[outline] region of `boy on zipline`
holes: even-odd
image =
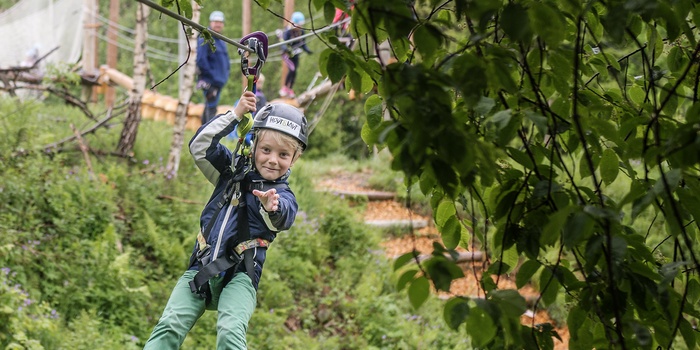
[[[201,215],[200,230],[187,270],[178,281],[173,290],[163,312],[144,349],[179,349],[189,331],[206,309],[218,311],[217,330],[217,349],[245,349],[248,323],[256,306],[256,294],[268,246],[280,231],[288,230],[293,224],[299,206],[287,182],[292,166],[306,148],[308,138],[306,117],[297,108],[284,104],[267,105],[255,114],[252,127],[254,134],[251,153],[240,152],[238,147],[233,152],[219,142],[238,126],[241,130],[250,129],[249,117],[240,117],[256,110],[256,96],[252,91],[245,91],[234,110],[218,116],[211,123],[201,126],[190,142],[189,148],[197,166],[215,188]],[[244,132],[240,137],[239,148],[245,136]]]

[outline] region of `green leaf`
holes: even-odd
[[[629,88],[628,93],[630,98],[633,102],[637,104],[641,104],[643,103],[645,98],[646,98],[646,92],[645,90],[638,86],[633,86]]]
[[[426,61],[431,57],[435,56],[438,49],[442,41],[442,36],[439,31],[433,25],[428,24],[417,27],[413,35],[413,40],[418,51]]]
[[[526,301],[523,297],[518,291],[511,289],[504,290],[496,290],[490,293],[489,295],[495,303],[499,305],[501,310],[508,316],[513,317],[518,317],[522,315],[527,309]]]
[[[600,170],[602,179],[606,185],[610,185],[617,178],[619,171],[619,161],[617,156],[615,152],[611,149],[605,149],[602,155],[600,165]]]
[[[423,276],[420,276],[413,281],[410,285],[408,291],[409,296],[409,300],[414,309],[418,309],[427,299],[429,295],[430,291],[430,285],[428,279]]]
[[[565,247],[573,248],[580,243],[585,242],[593,232],[595,224],[594,218],[582,211],[578,211],[568,218],[564,230],[563,243]]]
[[[323,10],[324,18],[327,23],[332,23],[335,16],[335,12],[336,8],[332,3],[331,1],[326,1],[323,6]]]
[[[447,259],[442,252],[438,253],[437,251],[433,254],[442,254],[439,256],[435,256],[427,261],[425,264],[425,268],[436,289],[442,291],[449,292],[453,280],[464,277],[464,274],[461,268],[454,262]]]
[[[464,96],[464,100],[469,103],[477,103],[483,96],[483,91],[487,86],[487,77],[485,64],[481,58],[469,52],[466,52],[456,58],[452,67],[452,74],[455,83],[459,88]]]
[[[400,277],[397,282],[397,290],[401,291],[408,283],[412,281],[418,272],[418,269],[412,269],[405,271]]]
[[[339,83],[345,74],[346,74],[347,68],[346,64],[341,55],[335,52],[331,52],[329,55],[327,65],[326,63],[326,68],[329,77],[333,83]]]
[[[530,8],[529,12],[532,30],[546,42],[549,47],[556,47],[565,39],[566,31],[564,19],[562,17],[562,12],[552,7],[546,3],[540,2],[533,2],[529,4]]]
[[[419,186],[423,194],[427,195],[432,192],[436,185],[437,185],[437,181],[434,173],[432,167],[428,166],[423,170],[420,176],[419,182]]]
[[[577,330],[582,329],[585,322],[587,318],[587,314],[585,310],[584,310],[579,306],[573,306],[569,312],[567,318],[567,326],[572,330]],[[577,340],[577,331],[572,331],[571,336],[572,340]]]
[[[628,263],[628,266],[634,273],[647,278],[654,281],[660,281],[661,277],[658,273],[645,264],[644,263],[632,261],[632,262]]]
[[[553,275],[549,267],[545,267],[542,272],[540,276],[539,284],[539,288],[542,298],[543,303],[547,306],[553,304],[556,300],[558,293],[560,285],[557,279],[553,277]]]
[[[520,267],[516,275],[516,287],[519,289],[529,283],[533,275],[540,269],[541,265],[537,260],[526,260]]]
[[[540,239],[540,244],[544,246],[556,244],[555,243],[560,239],[562,230],[569,216],[576,208],[575,206],[568,206],[556,212],[549,217],[547,223],[544,227],[541,234]]]
[[[488,114],[493,108],[495,105],[495,101],[491,98],[484,96],[482,96],[474,108],[475,113],[480,116],[484,116]]]
[[[374,145],[378,143],[378,133],[370,127],[369,123],[365,123],[362,127],[361,133],[361,137],[364,142],[369,146],[370,146]]]
[[[526,169],[534,170],[534,165],[531,158],[524,152],[514,148],[510,147],[505,147],[506,150],[511,158],[521,165]]]
[[[364,110],[367,120],[369,127],[373,129],[380,125],[383,118],[382,104],[383,100],[380,96],[375,94],[369,97],[366,101],[364,106]]]
[[[495,220],[498,220],[506,215],[513,207],[519,195],[517,191],[509,191],[502,196],[498,202],[495,210],[493,215]]]
[[[666,189],[666,182],[663,181],[663,178],[658,178],[651,191],[649,191],[640,199],[634,202],[631,215],[634,220],[637,216],[642,212],[653,202],[656,197],[664,193]],[[665,174],[668,184],[669,190],[672,194],[674,192],[681,178],[681,169],[673,169]]]
[[[181,0],[180,2],[179,0],[179,5],[181,13],[187,18],[191,19],[192,17],[192,10],[193,12],[191,0]]]
[[[478,307],[471,310],[467,320],[467,333],[470,337],[473,346],[485,348],[485,347],[496,335],[497,329],[492,318],[481,308]]]
[[[462,229],[463,227],[460,223],[456,216],[450,216],[447,220],[443,226],[442,225],[441,236],[446,248],[451,250],[456,248],[461,240]]]
[[[445,321],[451,329],[457,330],[460,325],[466,321],[469,315],[470,311],[469,305],[467,300],[459,297],[455,297],[447,301],[444,308],[443,314]]]
[[[679,21],[672,8],[667,4],[663,2],[659,2],[655,9],[656,15],[665,20],[665,28],[667,35],[667,40],[671,42],[675,41],[679,36],[681,31]]]
[[[530,21],[527,15],[529,11],[521,5],[514,3],[509,3],[503,10],[500,23],[505,33],[515,41],[530,42],[532,33],[530,27]]]
[[[699,123],[700,121],[700,102],[696,102],[688,109],[685,115],[685,116],[687,123],[691,124]]]
[[[696,222],[700,222],[700,199],[697,193],[686,188],[682,188],[677,191],[677,194],[680,200],[678,205],[681,205],[692,215]]]
[[[437,225],[443,227],[449,219],[454,217],[456,213],[456,210],[454,202],[448,200],[444,200],[439,204],[435,214],[435,220]]]
[[[688,349],[695,349],[697,342],[697,333],[694,328],[686,318],[680,318],[680,331],[682,335]]]
[[[404,253],[404,254],[395,259],[393,266],[394,271],[399,269],[411,261],[415,260],[414,252],[407,252],[409,253]]]
[[[579,176],[580,176],[582,180],[592,175],[587,157],[584,156],[586,155],[582,155],[579,162]],[[597,169],[599,161],[599,156],[598,158],[596,154],[591,154],[591,156],[593,164],[593,170]]]
[[[548,124],[547,126],[548,121],[546,117],[540,114],[530,110],[529,110],[525,112],[525,116],[530,120],[533,122],[533,123],[537,128],[540,134],[543,135],[547,134],[548,128]]]
[[[677,73],[684,69],[687,62],[685,54],[682,51],[680,47],[674,46],[669,51],[667,58],[667,64],[670,71]]]

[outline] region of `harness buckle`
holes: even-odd
[[[189,284],[191,292],[196,295],[200,298],[202,299],[209,300],[210,298],[210,294],[209,283],[207,282],[203,285],[198,288],[197,287],[194,279],[190,281],[189,280]]]
[[[211,247],[208,243],[203,249],[201,249],[196,252],[196,256],[197,260],[201,262],[202,265],[206,265],[209,261],[211,253]]]

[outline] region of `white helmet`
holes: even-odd
[[[215,21],[224,22],[224,16],[223,12],[219,11],[214,11],[210,14],[209,19],[210,23],[211,22]]]
[[[308,138],[308,131],[307,120],[303,113],[298,109],[290,105],[282,103],[276,104],[268,104],[255,114],[254,120],[253,129],[272,129],[284,133],[293,137],[299,141],[302,145],[302,149],[306,149]]]

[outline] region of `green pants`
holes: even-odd
[[[248,324],[256,305],[256,292],[249,277],[244,273],[237,273],[226,286],[222,289],[222,277],[215,277],[210,280],[210,286],[212,293],[211,306],[215,307],[218,312],[217,327],[217,349],[246,349],[246,335]],[[189,283],[198,271],[187,270],[178,281],[172,292],[161,317],[158,322],[144,348],[157,350],[170,349],[179,349],[189,331],[206,309],[205,301],[190,291]]]

